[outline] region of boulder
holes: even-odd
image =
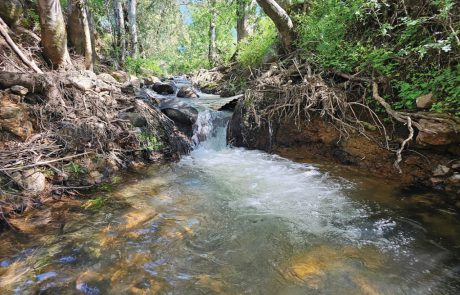
[[[163,113],[175,122],[188,125],[193,125],[196,121],[198,117],[198,110],[192,107],[185,103],[184,103],[177,99],[166,99],[161,101],[160,108]]]
[[[421,129],[417,135],[416,142],[421,145],[429,145],[438,146],[454,144],[460,143],[460,124],[453,125],[455,124],[440,122],[434,122],[430,120],[425,119],[421,119],[419,122]]]
[[[170,81],[169,81],[165,83],[155,83],[151,88],[156,92],[160,94],[164,94],[166,95],[171,94],[175,94],[177,88],[174,82]]]
[[[161,81],[158,77],[154,76],[149,76],[151,77],[144,78],[144,85],[147,86],[151,86],[157,83],[161,83]]]
[[[177,94],[177,97],[186,98],[197,98],[199,97],[197,93],[194,88],[190,86],[184,85],[179,90]]]
[[[433,99],[433,93],[429,93],[429,94],[421,96],[416,99],[416,104],[417,108],[422,109],[430,109],[434,102]]]
[[[122,93],[129,94],[136,94],[140,89],[141,85],[140,81],[137,77],[133,76],[131,76],[129,81],[125,82],[122,86],[121,89]]]
[[[111,75],[107,73],[102,73],[97,76],[97,77],[104,82],[109,84],[113,83],[117,83],[117,80]]]

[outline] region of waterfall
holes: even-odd
[[[194,124],[192,140],[195,148],[202,148],[216,150],[220,150],[226,147],[226,139],[227,125],[231,117],[231,113],[223,111],[218,111],[204,110],[199,113],[196,123]]]

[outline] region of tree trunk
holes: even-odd
[[[128,0],[128,18],[129,26],[131,54],[134,58],[137,58],[139,53],[138,40],[137,27],[136,18],[137,20],[136,7],[137,1],[135,0]]]
[[[85,56],[85,66],[87,70],[93,70],[94,63],[93,56],[93,51],[87,6],[86,0],[69,0],[69,7],[68,30],[70,43],[74,46],[77,53]]]
[[[264,11],[272,20],[275,24],[280,35],[283,46],[286,51],[290,51],[291,49],[294,31],[293,30],[293,23],[291,19],[284,9],[274,0],[257,0],[257,3],[261,6]]]
[[[38,10],[40,19],[41,33],[42,38],[41,42],[44,49],[44,54],[52,64],[53,68],[58,68],[71,63],[67,48],[67,38],[64,19],[61,7],[59,0],[38,0]]]
[[[115,49],[117,49],[119,53],[119,57],[120,61],[124,61],[125,59],[126,50],[125,45],[126,44],[125,39],[125,30],[124,15],[123,11],[122,2],[121,0],[114,0],[113,3],[114,14],[115,20],[115,36],[116,34],[115,41],[116,39]]]
[[[246,37],[252,33],[252,29],[250,25],[249,24],[249,18],[250,12],[253,7],[254,3],[254,0],[238,0],[237,7],[237,41],[238,43]]]
[[[209,34],[210,36],[209,51],[208,56],[210,65],[214,67],[217,63],[216,44],[216,20],[217,16],[216,5],[216,1],[214,0],[210,0],[211,10],[210,9],[211,15]]]

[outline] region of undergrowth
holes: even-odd
[[[253,34],[242,41],[239,46],[237,56],[237,60],[241,65],[246,66],[256,66],[261,64],[267,56],[274,53],[274,46],[276,39],[277,35],[277,31],[275,25],[268,17],[264,17],[259,21]]]
[[[453,0],[425,0],[421,1],[381,0],[366,1],[360,0],[315,0],[310,2],[308,12],[298,14],[295,18],[298,37],[297,44],[306,60],[324,71],[336,71],[370,78],[374,77],[387,82],[388,86],[384,94],[394,109],[414,109],[416,97],[432,93],[435,101],[431,109],[433,111],[450,113],[460,116],[460,43],[458,35],[460,31],[460,5]]]

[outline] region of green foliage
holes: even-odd
[[[155,60],[151,59],[137,59],[130,57],[128,57],[125,62],[125,70],[130,73],[138,76],[141,75],[156,75],[160,76],[164,74],[163,71]]]
[[[159,141],[156,136],[145,132],[142,133],[137,136],[142,145],[142,148],[147,151],[157,151],[161,149],[162,148],[162,144]]]
[[[76,174],[84,174],[86,172],[84,168],[80,164],[73,162],[67,163],[64,167],[66,171]]]
[[[433,107],[434,111],[460,114],[459,81],[459,73],[460,49],[457,41],[460,25],[455,0],[431,0],[422,5],[413,4],[410,10],[404,10],[405,4],[402,0],[391,1],[377,0],[373,1],[353,0],[313,0],[307,14],[300,14],[295,17],[299,39],[298,46],[304,53],[305,59],[323,69],[339,71],[371,77],[383,77],[391,83],[391,92],[381,93],[397,109],[414,109],[416,97],[432,92],[437,100]]]
[[[107,200],[106,198],[102,196],[101,196],[96,197],[96,198],[88,200],[87,201],[83,203],[81,207],[87,210],[89,209],[93,209],[96,210],[102,208],[105,204]]]
[[[267,17],[263,17],[257,25],[255,32],[240,43],[238,50],[237,61],[244,66],[255,66],[260,65],[267,56],[274,53],[274,45],[276,41],[277,33],[276,27],[272,21]]]

